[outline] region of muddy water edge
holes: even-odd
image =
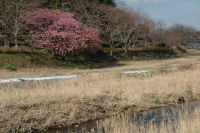
[[[148,125],[153,125],[159,129],[162,123],[173,125],[173,126],[178,124],[176,120],[183,117],[189,117],[194,114],[196,110],[200,110],[200,102],[193,102],[189,104],[185,104],[174,106],[165,106],[151,109],[144,111],[139,112],[137,113],[135,112],[127,114],[122,114],[115,116],[113,116],[115,120],[117,120],[119,124],[124,124],[123,121],[127,121],[130,125],[132,124],[136,126],[142,126],[148,130]],[[85,132],[90,133],[106,133],[106,130],[104,126],[99,126],[99,123],[103,123],[106,121],[112,121],[113,118],[105,118],[107,119],[92,121],[78,125],[75,125],[71,127],[59,128],[53,128],[49,129],[44,133],[81,133]],[[108,122],[108,125],[105,125],[107,129],[109,126],[109,130],[112,130],[113,126],[109,125],[110,124],[112,124],[112,122]],[[131,128],[127,130],[131,133]]]

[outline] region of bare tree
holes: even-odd
[[[70,1],[70,10],[74,15],[74,17],[86,25],[94,28],[98,28],[100,31],[100,36],[103,41],[104,44],[108,44],[110,48],[111,54],[112,56],[112,52],[113,48],[121,46],[122,43],[124,47],[124,52],[127,53],[130,46],[135,47],[136,44],[138,40],[138,38],[142,38],[144,40],[144,44],[146,45],[153,31],[153,27],[154,23],[146,14],[141,12],[127,9],[121,9],[110,6],[103,4],[99,4],[99,2],[97,1],[91,2],[87,0],[73,0],[75,1]]]
[[[136,39],[136,34],[137,34],[135,25],[135,21],[137,21],[136,15],[135,17],[134,15],[130,13],[132,12],[124,11],[120,11],[120,12],[117,17],[120,19],[118,26],[119,25],[118,27],[117,27],[120,32],[119,34],[120,40],[124,45],[125,55],[128,51],[128,47],[132,44],[133,44],[135,39]]]
[[[156,46],[157,45],[160,43],[164,43],[165,41],[165,34],[164,23],[161,21],[157,21],[159,22],[154,22],[151,27],[151,30],[150,37],[152,41],[152,45]]]
[[[106,38],[104,39],[108,41],[105,41],[109,44],[110,48],[110,55],[113,56],[113,49],[117,44],[119,41],[119,35],[121,31],[120,31],[118,27],[119,27],[120,19],[118,17],[118,10],[114,9],[109,9],[108,15],[107,18],[109,20],[105,27],[105,29],[102,35],[105,36],[102,38]]]
[[[192,38],[195,33],[195,29],[193,27],[181,25],[179,24],[175,24],[166,31],[166,39],[168,43],[174,46],[179,45],[186,45],[186,43],[188,43]]]
[[[132,45],[132,47],[135,47],[136,43],[138,40],[138,38],[142,38],[145,40],[145,44],[146,46],[146,41],[150,31],[150,27],[152,27],[151,23],[153,23],[154,22],[150,19],[149,18],[147,19],[146,15],[143,13],[138,11],[123,9],[125,10],[119,10],[118,16],[117,16],[120,20],[118,25],[119,35],[120,40],[124,45],[124,52],[126,53],[128,52],[128,48]]]
[[[10,41],[14,43],[17,48],[18,46],[18,40],[20,37],[21,28],[20,17],[28,10],[30,10],[35,7],[39,6],[41,1],[39,0],[32,1],[28,0],[0,0],[0,20],[0,26],[2,27],[3,31],[9,34]]]
[[[74,17],[86,25],[91,27],[96,28],[100,30],[100,36],[103,41],[104,44],[109,45],[110,49],[110,54],[112,57],[113,53],[113,49],[115,46],[113,45],[117,44],[117,42],[119,39],[118,34],[119,36],[118,29],[120,28],[117,28],[119,24],[118,13],[119,10],[109,5],[101,4],[100,5],[98,1],[90,2],[87,0],[75,0],[71,2],[70,3],[70,7],[71,5],[70,12],[71,12],[75,15]]]

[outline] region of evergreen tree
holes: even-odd
[[[59,5],[58,7],[59,3],[59,0],[48,0],[48,8],[55,10],[59,8]]]
[[[116,5],[115,0],[99,0],[101,4],[102,3],[103,3],[111,5]]]

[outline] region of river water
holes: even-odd
[[[37,81],[48,80],[63,79],[68,79],[75,78],[82,75],[78,74],[74,74],[72,75],[68,75],[56,76],[40,77],[30,78],[29,76],[28,78],[26,77],[13,78],[9,79],[0,79],[0,83],[9,83],[16,82],[31,81]],[[158,69],[156,69],[142,70],[126,71],[121,72],[119,73],[126,74],[138,74],[151,72],[160,71],[168,71],[166,72],[172,71],[176,71],[179,69],[176,67],[172,68]],[[87,75],[92,76],[100,75],[100,73],[92,73]]]
[[[190,104],[181,106],[161,107],[162,108],[152,109],[150,110],[137,113],[134,113],[126,114],[127,119],[129,124],[133,124],[137,126],[143,126],[148,129],[148,125],[152,124],[159,129],[162,123],[174,125],[176,125],[178,124],[176,120],[177,119],[188,116],[193,115],[195,111],[200,109],[200,104],[198,103],[193,103],[195,104]],[[100,127],[100,129],[99,128],[97,123],[101,123],[99,121],[105,121],[103,120],[99,120],[95,121],[94,121],[86,123],[80,125],[76,125],[72,127],[55,129],[50,129],[45,132],[48,133],[82,133],[84,128],[84,132],[94,133],[98,133],[99,131],[99,129],[101,133],[106,133],[104,127]],[[123,123],[124,118],[120,116],[116,116],[119,123]],[[107,125],[107,127],[111,128],[115,128],[115,127]],[[130,133],[131,133],[131,129],[129,129]],[[105,120],[108,119],[110,118],[106,118]]]

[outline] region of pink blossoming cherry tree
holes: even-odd
[[[31,38],[29,41],[33,47],[46,48],[52,51],[53,54],[64,56],[69,53],[71,52],[71,53],[79,51],[87,50],[92,53],[94,53],[101,48],[99,44],[101,41],[98,35],[98,30],[84,26],[81,23],[74,19],[72,14],[68,13],[64,13],[59,10],[41,9],[36,9],[38,10],[28,12],[22,17],[22,21],[25,29],[30,32]]]

